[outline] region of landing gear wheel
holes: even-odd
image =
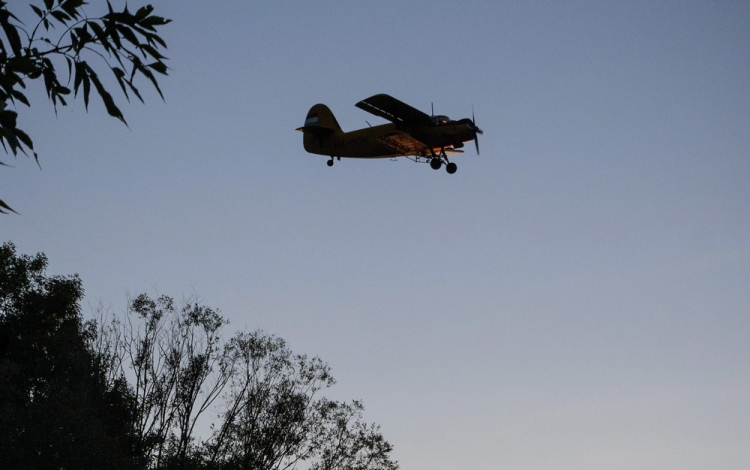
[[[439,158],[432,158],[430,161],[430,167],[434,170],[438,170],[441,168],[442,162]]]
[[[455,163],[451,162],[446,165],[446,171],[450,174],[454,174],[457,170],[457,166]]]
[[[327,161],[327,165],[330,167],[332,167],[334,163],[333,159]]]

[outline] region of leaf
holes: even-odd
[[[130,101],[126,86],[124,81],[125,73],[121,68],[117,67],[112,67],[111,69],[115,76],[127,100]]]
[[[77,53],[80,52],[81,49],[79,45],[78,38],[74,31],[70,32],[71,45],[72,49]]]
[[[30,5],[30,6],[37,16],[39,16],[39,18],[43,18],[44,14],[41,9],[40,9],[34,5]]]
[[[0,125],[9,128],[14,131],[16,127],[17,117],[17,113],[13,111],[9,110],[0,111]]]
[[[25,132],[20,129],[16,128],[15,133],[19,140],[30,149],[33,150],[33,142],[30,138]]]
[[[141,49],[149,54],[155,59],[160,60],[166,58],[158,52],[155,48],[147,44],[145,44],[140,46]]]
[[[61,8],[69,15],[73,18],[77,18],[79,15],[78,9],[84,4],[83,0],[68,0],[61,3]]]
[[[13,128],[7,128],[6,129],[4,125],[0,127],[0,142],[3,142],[3,147],[7,153],[7,149],[3,140],[3,139],[7,140],[9,146],[14,156],[17,155],[19,148],[24,154],[25,152],[21,146],[15,133]]]
[[[105,51],[110,52],[112,51],[112,47],[107,38],[107,35],[99,24],[93,21],[88,21],[90,22],[85,23],[91,28],[99,42],[101,43],[105,50]]]
[[[52,16],[57,20],[64,25],[66,25],[67,21],[71,20],[71,18],[68,14],[63,11],[59,10],[55,10],[50,12],[51,16]]]
[[[138,98],[143,104],[144,102],[144,101],[138,89],[133,85],[132,81],[127,81],[128,85],[131,90]]]
[[[162,17],[156,16],[148,16],[138,23],[144,27],[151,30],[155,30],[154,26],[158,26],[165,25],[171,22],[171,20]]]
[[[51,10],[53,6],[53,0],[44,0],[44,3],[47,10]]]
[[[8,21],[10,16],[9,12],[6,10],[0,10],[0,23],[15,56],[22,56],[22,43],[17,28]]]
[[[4,9],[4,13],[7,14],[8,17],[22,23],[15,15],[6,9]],[[0,1],[0,3],[3,7],[4,6],[6,2],[4,1]]]
[[[18,213],[9,206],[2,200],[0,200],[0,213],[7,214],[9,213],[5,211],[9,211],[18,214]]]
[[[138,71],[139,71],[150,80],[162,99],[165,99],[156,79],[149,69],[145,67],[138,61],[137,64],[134,60],[134,73],[136,67]]]
[[[88,75],[89,74],[84,74],[83,79],[84,97],[84,101],[86,110],[88,110],[89,97],[90,93],[90,79]]]
[[[122,44],[120,40],[120,36],[117,31],[116,24],[107,24],[105,29],[112,41],[116,47],[116,52],[123,48]]]
[[[77,96],[78,91],[83,79],[85,75],[85,71],[84,69],[83,62],[77,60],[74,65],[75,72],[74,81],[74,96]]]
[[[149,44],[153,43],[152,35],[153,36],[155,36],[155,33],[153,33],[143,28],[136,24],[136,25],[131,26],[134,31],[144,36],[147,41]]]
[[[27,106],[31,106],[28,100],[25,96],[24,94],[17,90],[11,90],[11,97],[14,99],[19,101]]]
[[[86,43],[90,42],[93,38],[86,28],[85,26],[83,27],[79,27],[74,29],[78,37],[79,44],[81,49],[83,48]]]
[[[96,74],[89,68],[88,68],[91,80],[93,83],[104,104],[107,111],[110,116],[117,118],[127,125],[127,124],[122,113],[115,104],[111,96],[101,83]]]
[[[162,62],[155,62],[151,64],[148,64],[148,68],[149,67],[164,75],[167,75],[167,66]]]
[[[136,36],[131,29],[124,25],[116,24],[117,29],[127,41],[136,46],[138,46],[139,42]]]
[[[54,103],[54,97],[53,92],[58,82],[56,75],[53,68],[50,68],[52,63],[48,64],[46,58],[43,62],[42,73],[44,81],[45,88],[47,92],[49,98],[53,99]]]
[[[147,5],[143,7],[142,7],[135,13],[135,17],[140,20],[150,15],[154,8],[152,5]]]

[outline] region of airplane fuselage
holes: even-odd
[[[306,134],[304,140],[304,149],[310,153],[331,156],[363,158],[374,158],[394,156],[393,151],[378,141],[378,138],[384,134],[395,131],[395,125],[390,123],[348,132],[336,131],[326,134]]]
[[[462,147],[464,143],[474,139],[473,133],[468,124],[461,121],[450,121],[446,123],[427,127],[411,128],[391,123],[345,132],[338,130],[325,134],[304,134],[304,147],[307,152],[315,154],[340,157],[361,158],[387,158],[408,155],[414,155],[427,156],[425,151],[413,152],[408,149],[404,149],[400,152],[384,144],[383,139],[392,134],[402,132],[406,133],[425,144],[434,152],[438,152],[442,149],[451,147],[456,148]]]

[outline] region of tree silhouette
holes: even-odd
[[[147,458],[142,464],[147,468],[165,468],[289,470],[301,465],[317,470],[397,470],[397,464],[390,459],[391,445],[383,438],[378,426],[363,422],[361,402],[335,402],[319,395],[335,383],[329,368],[321,359],[293,353],[282,339],[261,331],[237,333],[224,343],[220,331],[228,322],[215,311],[196,302],[185,302],[180,309],[175,307],[173,299],[164,295],[155,301],[146,295],[140,295],[131,301],[124,320],[116,316],[101,315],[94,349],[112,365],[109,381],[128,379],[135,400],[137,448]],[[210,434],[202,436],[196,434],[196,424],[202,416]]]
[[[79,305],[83,292],[80,280],[75,276],[46,276],[47,258],[41,254],[34,256],[16,256],[14,244],[7,243],[0,246],[0,460],[4,468],[100,468],[123,469],[134,468],[135,457],[132,452],[132,399],[124,382],[116,381],[108,385],[96,359],[87,346],[92,330],[82,320]]]
[[[98,320],[84,322],[79,308],[83,290],[78,276],[46,276],[47,259],[42,253],[35,256],[17,255],[11,242],[0,246],[0,462],[6,468],[212,469],[290,470],[299,467],[315,470],[397,470],[397,463],[390,459],[391,445],[384,439],[378,426],[364,422],[361,402],[335,402],[320,395],[335,383],[328,366],[320,358],[293,353],[283,339],[260,331],[237,333],[226,341],[222,333],[227,321],[218,312],[195,301],[186,301],[176,308],[173,298],[140,295],[130,301],[124,316],[109,315],[101,308]]]

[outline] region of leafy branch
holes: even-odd
[[[21,21],[8,9],[6,1],[0,0],[0,104],[0,142],[7,153],[31,155],[40,164],[31,138],[17,126],[18,113],[7,106],[9,102],[15,108],[18,102],[28,107],[30,103],[24,92],[28,81],[42,78],[48,98],[52,101],[56,113],[58,104],[66,107],[68,96],[72,93],[75,98],[81,92],[87,111],[92,84],[103,103],[108,114],[128,125],[120,109],[96,72],[92,60],[103,63],[113,74],[128,102],[131,94],[143,102],[143,98],[135,82],[139,76],[145,77],[164,100],[156,74],[167,75],[166,57],[160,52],[167,46],[158,33],[158,28],[172,21],[153,14],[154,9],[152,5],[143,6],[133,13],[125,6],[122,11],[115,11],[108,0],[106,15],[89,18],[84,10],[85,0],[44,0],[41,6],[29,4],[38,20],[29,33]],[[57,58],[58,65],[67,66],[67,77],[60,78],[52,58]],[[0,199],[0,213],[16,212]],[[65,28],[61,34],[56,34],[56,25]],[[1,161],[1,166],[9,166]]]

